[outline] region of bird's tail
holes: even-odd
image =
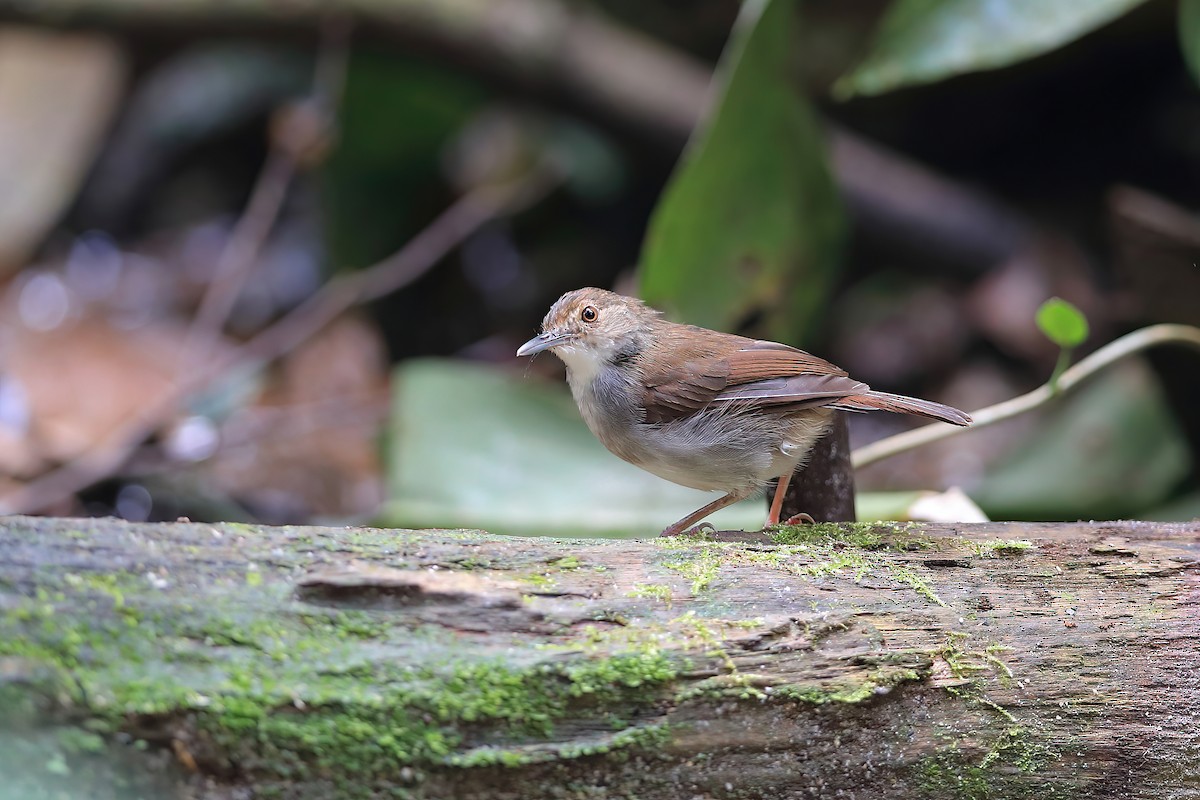
[[[961,426],[971,425],[972,419],[968,414],[955,408],[934,402],[905,396],[870,390],[868,393],[841,397],[832,407],[850,411],[871,411],[878,410],[917,415]]]

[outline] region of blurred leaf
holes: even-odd
[[[628,169],[621,153],[611,140],[595,129],[566,118],[559,118],[552,121],[547,132],[547,145],[567,171],[567,187],[587,202],[599,203],[611,200],[624,189],[628,178]]]
[[[651,220],[641,258],[639,280],[642,297],[680,320],[729,331],[765,311],[765,333],[784,340],[798,340],[814,321],[834,275],[836,254],[844,231],[842,209],[831,178],[821,130],[794,77],[789,52],[797,25],[795,0],[747,0],[719,66],[716,85],[721,87],[711,119],[692,139]]]
[[[1200,489],[1168,502],[1148,512],[1143,518],[1160,521],[1185,521],[1200,520]]]
[[[448,203],[450,193],[441,174],[441,151],[481,105],[487,95],[478,84],[447,70],[399,58],[355,51],[350,62],[342,105],[340,140],[325,171],[326,184],[323,198],[327,214],[331,263],[338,267],[363,267],[383,257],[405,243]]]
[[[253,42],[201,41],[154,62],[138,79],[79,202],[84,216],[102,228],[122,228],[136,215],[138,227],[174,227],[226,211],[230,204],[242,203],[240,187],[229,198],[200,191],[187,177],[189,156],[207,144],[227,147],[223,139],[247,125],[261,126],[266,114],[286,99],[305,95],[311,81],[311,68],[303,57],[293,50]],[[174,202],[163,202],[164,185],[180,180],[184,183]],[[143,208],[151,194],[156,199]]]
[[[115,112],[125,83],[126,67],[124,52],[108,37],[38,31],[31,28],[8,27],[0,30],[0,277],[22,266],[63,212],[72,203]]]
[[[1188,473],[1190,459],[1186,442],[1168,408],[1153,374],[1143,362],[1134,359],[1111,368],[1077,393],[1067,397],[1043,420],[1040,433],[972,490],[971,495],[992,519],[1027,519],[1050,520],[1133,518],[1161,503]]]
[[[542,161],[550,160],[566,177],[566,187],[589,203],[612,200],[624,187],[627,177],[627,167],[617,146],[598,130],[566,117],[552,116],[505,106],[489,106],[479,112],[459,130],[443,151],[443,167],[460,194],[487,184],[502,184],[523,178]]]
[[[1036,323],[1039,329],[1053,342],[1059,347],[1067,350],[1072,349],[1083,343],[1087,338],[1089,330],[1087,320],[1081,311],[1069,302],[1056,297],[1048,300],[1039,307],[1036,316]]]
[[[1200,83],[1200,0],[1180,0],[1179,7],[1179,33],[1181,45],[1185,59],[1195,80]]]
[[[874,520],[952,522],[986,522],[988,518],[969,496],[956,486],[943,492],[928,491],[858,492],[855,503],[856,515],[860,521]]]
[[[833,90],[838,97],[878,94],[904,86],[934,82],[960,74],[1003,67],[1040,55],[1070,42],[1128,12],[1147,0],[894,0],[881,22],[870,52],[862,64],[838,81]]]
[[[715,495],[687,489],[657,478],[609,454],[584,426],[565,387],[461,362],[419,359],[402,364],[395,374],[392,423],[389,446],[389,500],[385,513],[386,524],[413,526],[474,527],[518,535],[593,536],[597,535],[652,536],[677,519],[713,499]],[[711,517],[718,527],[760,527],[766,515],[764,499],[755,498]]]

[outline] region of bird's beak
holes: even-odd
[[[517,350],[516,355],[521,356],[533,355],[544,350],[550,349],[575,338],[573,334],[552,331],[543,333],[526,342]]]

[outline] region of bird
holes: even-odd
[[[611,453],[661,478],[694,489],[723,492],[722,496],[663,529],[662,536],[675,536],[712,526],[698,524],[712,513],[761,491],[771,480],[779,479],[765,526],[779,525],[783,498],[792,475],[802,466],[815,443],[829,428],[835,411],[861,412],[879,410],[917,415],[961,426],[970,425],[970,415],[944,404],[875,390],[824,359],[788,345],[673,322],[641,300],[592,286],[563,293],[543,318],[541,332],[516,350],[519,357],[550,351],[565,364],[567,381],[584,423]]]

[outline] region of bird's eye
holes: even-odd
[[[598,310],[593,306],[584,306],[580,314],[580,318],[584,321],[589,323],[594,322],[598,319]]]

